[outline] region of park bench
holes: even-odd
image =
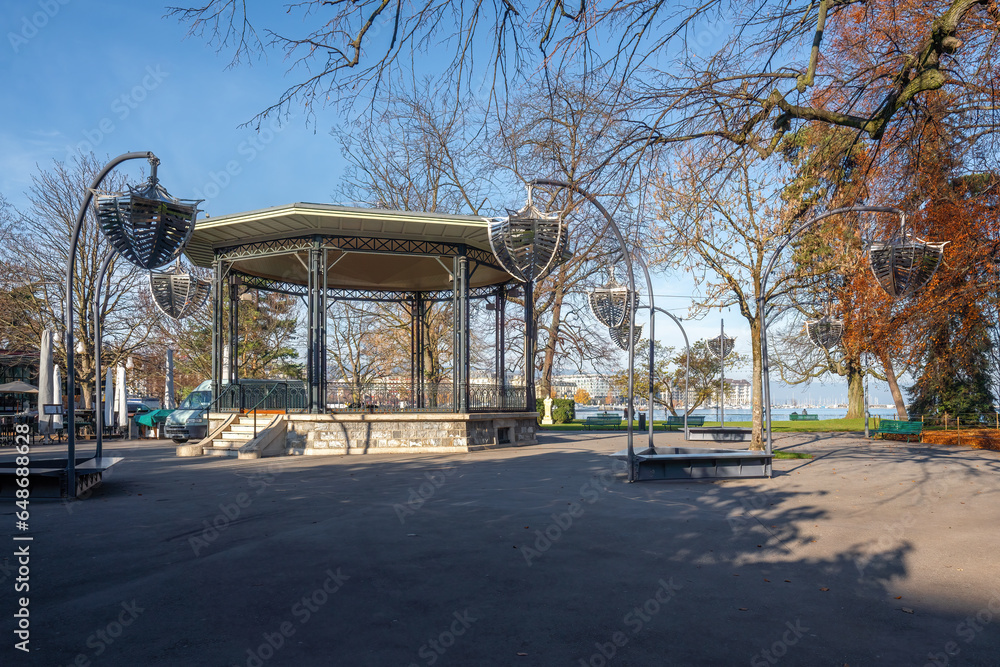
[[[673,430],[684,427],[684,416],[671,416],[666,417],[665,430]],[[688,427],[704,427],[705,416],[701,415],[696,416],[692,415],[688,415]]]
[[[814,421],[818,420],[819,414],[801,414],[793,413],[789,416],[791,421]]]
[[[623,417],[617,414],[605,413],[601,413],[597,415],[586,417],[584,424],[585,430],[590,430],[595,427],[602,426],[615,427],[616,430],[620,428]]]
[[[918,443],[920,441],[923,425],[921,422],[881,419],[878,424],[874,429],[869,429],[870,438],[878,435],[883,436],[887,434],[906,436],[907,442],[909,442],[909,436],[916,435]]]

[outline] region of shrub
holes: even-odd
[[[560,424],[572,422],[575,418],[575,401],[572,399],[562,399],[554,398],[552,401],[552,417],[554,423]],[[539,414],[539,418],[544,417],[544,399],[536,399],[536,408]]]

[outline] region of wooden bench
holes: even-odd
[[[910,437],[915,435],[919,443],[922,433],[923,423],[921,422],[881,419],[875,429],[869,429],[870,437],[883,436],[887,434],[900,435],[905,435],[908,443]]]
[[[600,426],[615,427],[616,430],[620,428],[623,419],[620,415],[608,413],[602,413],[594,416],[586,417],[584,424],[585,430],[591,430],[592,428]]]
[[[793,413],[789,416],[791,421],[814,421],[818,420],[819,414],[801,414]]]
[[[665,424],[665,430],[675,430],[684,426],[684,416],[673,416],[671,415],[667,417]],[[688,427],[704,427],[705,415],[688,415]]]

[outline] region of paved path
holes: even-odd
[[[607,454],[625,446],[621,433],[546,434],[537,447],[447,456],[298,457],[249,461],[176,458],[168,441],[109,443],[109,453],[127,457],[84,502],[36,501],[32,506],[31,655],[11,649],[12,570],[4,559],[2,665],[246,666],[283,665],[773,665],[998,665],[1000,655],[1000,453],[900,443],[872,443],[844,434],[781,435],[776,446],[817,454],[812,461],[778,461],[771,481],[627,483]],[[13,505],[4,504],[2,521],[13,528]],[[656,434],[659,445],[680,437]]]

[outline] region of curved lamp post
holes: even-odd
[[[624,252],[626,245],[624,237],[620,229],[608,211],[593,195],[574,184],[563,181],[551,179],[534,179],[529,185],[549,186],[568,189],[583,197],[596,207],[606,220],[606,229],[610,228],[616,237],[625,257],[625,263],[627,275],[627,288],[630,294],[636,293],[634,272],[630,253]],[[634,375],[635,341],[634,336],[629,336],[628,355],[628,396],[627,409],[628,413],[627,424],[628,479],[631,483],[637,478],[636,471],[633,435],[632,415],[634,408]],[[635,308],[627,308],[626,325],[630,327],[634,326],[634,320]],[[651,317],[650,339],[652,342],[654,333]]]
[[[762,371],[766,421],[766,454],[772,454],[771,409],[767,336],[766,296],[768,279],[780,254],[793,239],[819,221],[831,216],[851,212],[891,213],[900,216],[901,237],[890,242],[870,244],[868,249],[869,261],[873,274],[884,291],[891,296],[899,298],[909,296],[926,285],[934,275],[942,260],[944,246],[949,242],[926,242],[908,234],[905,226],[906,214],[900,209],[894,207],[856,206],[833,209],[806,221],[794,228],[779,245],[770,259],[762,275],[761,290],[758,301],[758,313],[762,314],[761,341]]]
[[[99,197],[97,215],[100,228],[117,251],[139,267],[150,269],[161,266],[175,258],[192,233],[197,211],[197,202],[183,202],[170,197],[158,183],[157,174],[158,158],[150,151],[125,153],[109,161],[95,178],[85,194],[77,215],[70,242],[65,282],[65,305],[68,410],[67,465],[66,471],[70,498],[76,496],[74,323],[73,298],[73,279],[75,274],[76,252],[86,213],[100,184],[115,167],[128,160],[145,159],[149,161],[151,169],[147,186],[131,190],[128,196]]]
[[[719,397],[720,417],[720,427],[724,427],[724,418],[725,412],[724,405],[725,359],[733,352],[735,345],[735,338],[725,336],[724,329],[724,321],[720,319],[720,336],[714,339],[710,339],[707,343],[709,349],[720,361],[720,393]]]

